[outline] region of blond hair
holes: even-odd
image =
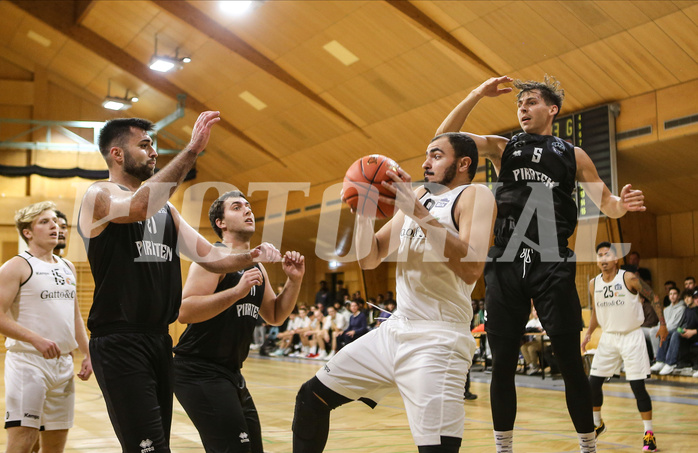
[[[44,201],[42,202],[35,203],[17,211],[14,218],[16,227],[20,235],[25,242],[28,243],[27,238],[23,235],[23,230],[27,229],[31,230],[32,223],[46,210],[56,210],[57,208],[54,202],[50,201]]]

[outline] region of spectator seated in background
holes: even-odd
[[[542,343],[543,339],[542,335],[524,335],[521,347],[521,352],[523,356],[527,375],[532,375],[540,372],[540,367],[539,354],[542,349]],[[543,333],[543,328],[536,311],[532,305],[531,317],[525,327],[525,333]]]
[[[307,332],[313,330],[314,312],[310,310],[305,306],[300,306],[299,309],[300,326],[296,330],[296,337],[298,341],[294,343],[294,350],[287,354],[291,357],[305,357],[309,352],[309,338],[304,334]]]
[[[322,336],[325,316],[321,308],[316,306],[311,308],[312,317],[311,319],[311,323],[307,330],[302,335],[307,339],[308,347],[308,351],[304,358],[314,359],[319,358],[321,348],[320,347],[319,336]],[[321,347],[324,351],[324,342]]]
[[[352,314],[349,320],[348,325],[345,330],[336,334],[337,342],[337,352],[347,344],[352,342],[369,331],[368,327],[366,315],[360,311],[360,305],[355,301],[351,301],[349,310]]]
[[[385,308],[381,311],[379,316],[376,319],[376,327],[380,326],[380,324],[388,319],[396,309],[396,300],[390,300],[385,304]]]
[[[323,328],[323,335],[318,337],[319,343],[323,342],[330,345],[329,353],[324,357],[325,361],[331,359],[335,354],[337,350],[337,337],[345,328],[348,324],[347,318],[342,315],[333,307],[328,307],[328,314],[325,318]],[[319,359],[323,359],[321,349]],[[328,346],[324,346],[324,350],[326,350]]]
[[[668,333],[667,339],[661,344],[657,351],[655,364],[651,367],[651,371],[663,375],[671,374],[675,370],[678,357],[678,340],[681,336],[675,336],[676,331],[686,309],[686,305],[679,295],[678,289],[672,288],[669,294],[671,303],[668,307],[664,308],[664,317],[666,321]],[[674,347],[671,343],[675,343]]]
[[[279,339],[278,348],[269,355],[273,356],[279,356],[284,355],[284,353],[293,343],[295,332],[296,327],[297,329],[298,317],[298,311],[294,309],[294,311],[290,314],[288,319],[286,323],[286,329],[276,335],[277,341]]]
[[[688,291],[684,294],[687,296],[684,300],[688,306],[683,315],[679,328],[677,328],[678,342],[678,367],[693,367],[692,376],[698,379],[698,358],[695,354],[691,355],[691,348],[698,346],[698,289],[692,291]]]
[[[666,307],[670,305],[671,303],[669,297],[669,291],[673,288],[677,288],[676,282],[669,280],[664,283],[665,293],[665,295],[663,301],[663,306]]]
[[[631,251],[625,258],[625,264],[620,268],[623,270],[630,271],[637,274],[637,276],[651,286],[652,280],[651,273],[649,269],[640,266],[640,254],[636,251]]]

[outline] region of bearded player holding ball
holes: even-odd
[[[379,202],[396,206],[396,215],[374,234],[374,220],[357,212],[355,234],[357,256],[361,269],[373,269],[396,250],[396,273],[398,309],[386,322],[341,350],[311,379],[302,385],[297,395],[293,427],[293,452],[298,453],[323,452],[328,436],[331,409],[357,399],[372,407],[386,394],[397,387],[402,395],[412,435],[420,453],[456,453],[460,448],[464,426],[463,389],[475,346],[469,327],[472,316],[470,296],[475,283],[482,273],[495,217],[494,196],[485,186],[470,184],[476,172],[478,161],[477,146],[465,135],[448,133],[435,137],[428,146],[423,164],[425,184],[412,191],[410,174],[399,168],[385,172],[392,180],[381,184],[392,196],[380,195]],[[391,241],[393,230],[400,231],[400,241]]]

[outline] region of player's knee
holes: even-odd
[[[647,412],[652,410],[652,405],[651,398],[648,392],[647,392],[644,380],[634,380],[629,382],[636,400],[639,412]]]
[[[418,453],[458,453],[461,445],[462,439],[457,437],[441,436],[441,444],[439,445],[418,446]]]
[[[297,395],[292,429],[297,436],[304,438],[313,438],[317,427],[329,424],[330,411],[335,408],[350,401],[351,400],[333,391],[323,384],[317,377],[314,377],[302,385]]]

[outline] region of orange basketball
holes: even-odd
[[[342,195],[342,200],[348,204],[355,212],[370,217],[383,218],[393,216],[395,206],[378,201],[378,195],[393,198],[395,196],[381,185],[381,181],[393,181],[386,174],[387,170],[396,171],[399,166],[395,161],[382,155],[374,154],[362,158],[354,162],[346,172],[343,184]]]

